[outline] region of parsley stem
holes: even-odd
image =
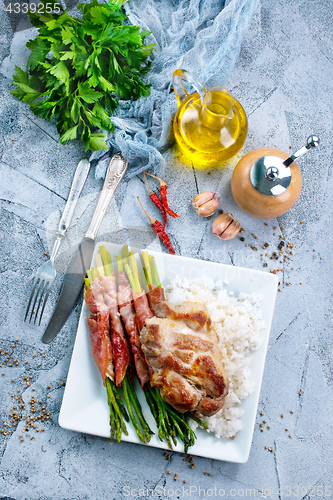
[[[109,2],[109,4],[113,4],[116,5],[121,8],[123,4],[127,2],[129,0],[116,0],[113,2]]]

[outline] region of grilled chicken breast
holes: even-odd
[[[150,372],[151,385],[160,389],[162,398],[181,412],[192,411],[196,417],[210,416],[216,413],[224,404],[224,399],[228,392],[228,380],[223,366],[216,333],[212,327],[210,318],[203,304],[186,302],[178,307],[172,307],[164,300],[154,306],[154,316],[147,319],[140,335],[141,344]]]

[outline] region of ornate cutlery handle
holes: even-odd
[[[106,176],[102,190],[93,216],[89,227],[85,235],[85,237],[95,240],[100,226],[114,193],[125,173],[129,164],[124,158],[120,152],[111,158],[107,171]]]
[[[71,220],[78,200],[80,196],[82,190],[87,178],[90,168],[90,162],[86,159],[82,159],[77,166],[72,183],[69,195],[58,226],[57,237],[53,246],[51,256],[51,260],[54,260],[59,249],[62,239],[65,235],[70,225]]]

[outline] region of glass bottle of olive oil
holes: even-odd
[[[185,160],[193,164],[197,167],[220,166],[235,155],[243,147],[247,134],[248,126],[246,114],[242,106],[227,89],[218,86],[207,89],[189,72],[179,69],[173,74],[173,85],[179,106],[174,119],[173,128],[176,141],[182,152]],[[182,80],[188,81],[198,91],[190,95],[184,87]]]

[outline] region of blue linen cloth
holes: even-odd
[[[172,76],[174,71],[180,68],[188,70],[207,88],[216,85],[222,85],[231,73],[235,64],[246,29],[259,0],[129,0],[124,7],[131,23],[147,29],[152,33],[149,38],[149,43],[156,43],[152,56],[152,65],[146,79],[152,85],[151,94],[136,101],[121,100],[117,109],[111,119],[115,126],[115,132],[107,136],[108,151],[96,151],[91,155],[90,160],[95,160],[96,166],[95,174],[97,178],[104,178],[110,156],[120,150],[130,163],[126,175],[127,179],[149,169],[156,173],[164,167],[163,153],[173,144],[172,123],[177,107],[177,103],[172,86]]]

